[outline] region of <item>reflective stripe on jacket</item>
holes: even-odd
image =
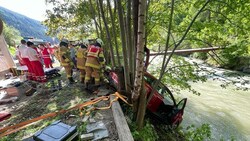
[[[83,48],[79,48],[77,51],[77,55],[76,53],[77,57],[77,68],[80,69],[85,69],[86,56],[86,52],[87,50]]]
[[[71,62],[70,58],[69,49],[63,46],[64,47],[60,47],[60,49],[59,53],[61,66],[68,66],[72,64],[69,62]]]
[[[98,58],[99,54],[99,53],[101,50],[101,48],[95,46],[91,46],[88,50],[87,55],[87,57],[93,57]]]

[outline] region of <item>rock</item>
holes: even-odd
[[[82,121],[82,122],[86,122],[89,118],[90,116],[89,117],[88,115],[84,117]]]
[[[93,133],[90,133],[86,134],[82,134],[80,137],[81,140],[90,140],[94,138],[94,134]]]
[[[250,66],[248,67],[244,67],[242,71],[242,72],[250,74]]]

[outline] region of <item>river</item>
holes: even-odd
[[[220,87],[221,82],[217,80],[215,81],[210,79],[204,83],[193,83],[192,86],[202,95],[198,96],[186,91],[181,93],[188,98],[188,102],[185,110],[184,117],[182,124],[183,127],[187,127],[191,124],[197,125],[195,126],[198,127],[202,124],[206,123],[210,124],[212,135],[212,140],[218,140],[222,139],[227,140],[231,140],[232,138],[236,140],[250,140],[250,114],[249,110],[250,106],[250,92],[248,91],[236,90],[230,87],[224,88]]]
[[[209,124],[212,133],[210,141],[229,140],[234,139],[237,141],[250,141],[250,114],[249,110],[250,106],[250,90],[246,91],[241,90],[237,90],[237,88],[250,88],[250,75],[240,73],[217,68],[210,67],[205,65],[200,61],[198,61],[200,67],[202,67],[206,70],[213,71],[213,74],[208,74],[207,71],[201,72],[199,73],[203,75],[207,75],[208,80],[205,82],[191,83],[192,87],[197,91],[202,94],[199,96],[187,91],[181,91],[181,97],[187,97],[188,99],[184,115],[184,119],[181,126],[185,128],[193,123],[196,127],[200,127],[203,124]],[[233,84],[229,84],[226,88],[221,87],[221,85],[234,80],[232,81],[237,81]],[[230,77],[224,75],[224,73],[236,73],[237,75]],[[243,80],[249,81],[244,85],[242,84]]]

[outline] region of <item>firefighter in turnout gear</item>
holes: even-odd
[[[82,44],[81,44],[79,49],[78,49],[76,54],[77,58],[77,67],[80,71],[80,79],[81,83],[84,83],[85,79],[86,72],[85,71],[85,65],[86,61],[87,49],[89,45],[89,41],[87,39],[85,40],[84,40]]]
[[[104,65],[105,63],[105,59],[103,53],[103,51],[101,47],[103,44],[102,40],[101,39],[97,39],[96,42],[96,44],[89,47],[87,52],[86,65],[85,63],[86,68],[85,83],[86,87],[87,86],[91,78],[92,77],[93,77],[95,81],[95,85],[100,85],[100,71]]]
[[[60,45],[59,53],[60,61],[61,67],[62,65],[65,69],[67,77],[70,83],[74,83],[73,77],[72,76],[73,72],[72,69],[74,65],[70,57],[70,53],[68,48],[68,44],[69,44],[68,40],[64,39],[60,42],[59,47]]]

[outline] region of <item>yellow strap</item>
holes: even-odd
[[[65,110],[63,109],[57,112],[54,112],[43,115],[39,117],[28,120],[15,125],[5,127],[0,129],[0,138],[10,134],[18,131],[28,126],[32,123],[36,122],[40,120],[46,119],[50,117],[54,117],[60,114],[63,114],[69,111],[78,109],[81,110],[83,109],[84,107],[95,104],[103,100],[109,100],[110,96],[103,96],[99,97],[81,104],[79,104],[71,108]],[[107,107],[103,107],[95,108],[95,107],[88,110],[86,114],[90,114],[90,111],[97,109],[102,110],[109,109],[112,105],[113,102],[118,100],[119,98],[123,100],[126,103],[131,106],[133,105],[131,104],[130,104],[123,98],[127,98],[126,97],[121,95],[117,92],[116,93],[112,95],[117,96],[109,103],[111,104]],[[82,113],[80,110],[80,114],[82,114]]]
[[[86,63],[85,66],[92,67],[93,68],[100,69],[100,65],[95,65],[90,63]]]
[[[99,107],[95,109],[101,110],[105,110],[111,108],[113,102],[117,101],[117,100],[120,98],[116,97],[110,102],[109,106],[105,107]]]
[[[27,126],[34,122],[44,119],[46,119],[50,117],[54,117],[58,115],[58,114],[62,114],[72,110],[78,109],[82,109],[84,107],[95,104],[95,103],[99,102],[103,99],[105,99],[108,97],[106,96],[101,96],[103,97],[99,97],[93,100],[91,100],[81,104],[79,104],[73,107],[66,110],[63,109],[57,112],[54,112],[43,115],[39,117],[28,120],[15,125],[5,127],[0,129],[0,138],[6,135],[8,135],[15,132],[20,130],[21,129],[26,128],[23,126]]]
[[[123,101],[130,106],[132,106],[132,104],[130,104],[123,98],[127,98],[126,97],[117,92],[114,93],[116,94],[112,94],[118,97]]]
[[[85,69],[85,66],[83,66],[77,65],[77,68],[80,69]]]

